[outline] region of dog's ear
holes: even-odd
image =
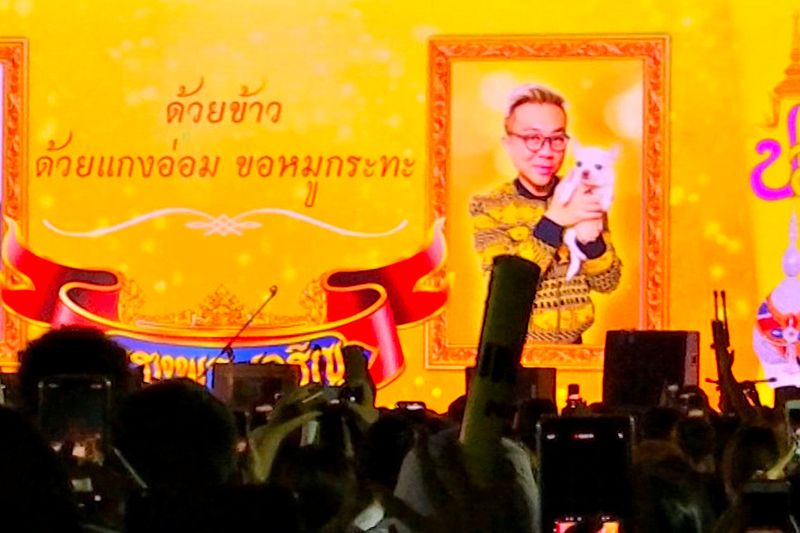
[[[621,149],[620,144],[616,143],[609,149],[609,154],[612,160],[617,160],[620,154]]]
[[[574,139],[570,139],[570,144],[573,150],[573,152],[578,151],[580,151],[582,147],[580,143],[576,140]]]

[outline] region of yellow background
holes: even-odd
[[[793,200],[770,204],[757,199],[749,188],[749,171],[759,159],[753,148],[760,138],[774,136],[785,142],[784,128],[772,133],[763,126],[770,111],[769,95],[789,63],[794,2],[633,0],[620,4],[584,1],[535,3],[518,1],[477,2],[442,0],[436,2],[346,1],[72,1],[1,0],[0,11],[4,36],[29,39],[29,162],[43,154],[47,141],[62,142],[73,131],[72,153],[164,153],[175,139],[189,153],[278,153],[399,154],[418,161],[412,178],[340,183],[322,178],[314,216],[360,228],[387,229],[408,218],[409,228],[378,244],[309,234],[300,241],[292,238],[293,226],[282,220],[245,238],[204,238],[180,228],[178,219],[128,230],[124,239],[81,242],[54,236],[40,224],[45,218],[68,229],[105,224],[179,201],[218,215],[276,203],[302,210],[305,179],[246,180],[220,175],[213,182],[170,180],[29,180],[29,243],[36,252],[81,265],[120,268],[141,284],[145,303],[155,312],[170,312],[194,306],[212,290],[217,276],[249,307],[255,307],[270,284],[281,285],[283,299],[273,302],[296,312],[298,289],[326,265],[352,266],[377,266],[419,247],[425,236],[427,38],[435,34],[662,33],[671,35],[670,297],[672,329],[700,329],[707,346],[712,289],[725,288],[730,292],[732,341],[738,350],[734,370],[741,379],[758,377],[760,367],[750,347],[757,303],[781,280],[780,261]],[[234,99],[241,84],[253,87],[266,80],[265,98],[282,101],[285,111],[278,125],[221,128],[167,125],[163,112],[180,85],[193,86],[204,76],[206,98]],[[421,327],[403,332],[407,371],[378,397],[383,404],[402,399],[422,399],[440,410],[463,389],[462,372],[425,370]],[[579,380],[588,399],[600,398],[600,373],[561,373],[558,386]],[[704,346],[701,377],[716,375],[710,351]]]

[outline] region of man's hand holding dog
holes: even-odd
[[[584,244],[594,241],[599,238],[602,233],[604,224],[602,217],[595,219],[582,221],[576,224],[574,227],[576,234],[577,241]]]
[[[603,211],[600,200],[591,188],[581,184],[566,204],[562,204],[557,201],[559,188],[554,191],[553,200],[545,213],[546,217],[562,227],[576,226],[585,221],[593,222],[582,230],[584,234],[588,234],[590,229],[595,229],[598,221],[602,232],[602,223]],[[580,231],[577,237],[581,237]]]

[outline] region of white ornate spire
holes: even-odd
[[[784,274],[788,277],[794,278],[800,275],[800,251],[797,244],[798,236],[798,224],[796,212],[792,212],[789,227],[789,242],[783,257],[782,263]]]
[[[800,280],[797,279],[800,272],[800,250],[797,245],[798,235],[798,223],[796,214],[794,211],[790,219],[789,230],[789,241],[782,259],[782,265],[784,273],[786,277],[773,291],[770,297],[773,304],[778,311],[784,313],[795,313],[800,311]]]

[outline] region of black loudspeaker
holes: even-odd
[[[800,400],[800,387],[794,386],[783,386],[774,388],[774,406],[776,410],[783,412],[786,402],[792,400]]]
[[[699,384],[699,331],[642,331],[620,330],[607,332],[604,356],[603,391],[603,403],[612,406],[649,406],[658,405],[664,385],[676,384],[680,386]]]
[[[295,365],[275,364],[251,364],[242,363],[238,364],[221,364],[215,365],[213,379],[213,393],[230,408],[235,411],[251,411],[265,405],[274,406],[280,394],[285,394],[299,386],[300,378],[300,373]]]
[[[515,388],[515,400],[522,401],[533,398],[542,399],[550,399],[556,406],[556,368],[544,367],[534,367],[532,368],[522,367],[517,370],[517,378]],[[466,390],[468,394],[471,380],[476,367],[465,367]]]

